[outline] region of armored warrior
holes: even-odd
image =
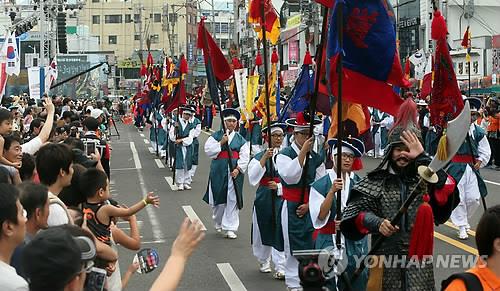
[[[372,242],[376,241],[383,235],[385,239],[379,248],[373,251],[374,267],[370,269],[367,290],[434,290],[435,286],[432,261],[425,257],[432,254],[433,233],[432,214],[434,212],[434,224],[444,223],[450,216],[458,191],[443,170],[436,171],[437,183],[428,186],[426,182],[420,182],[417,168],[421,165],[426,166],[432,161],[424,151],[417,123],[416,105],[411,99],[407,99],[400,109],[396,123],[389,133],[388,146],[381,164],[353,187],[350,194],[340,227],[343,235],[350,240],[359,240],[364,238],[368,233],[372,233]],[[390,220],[399,210],[404,201],[415,191],[417,195],[397,225],[392,225]],[[417,207],[419,210],[424,207],[433,209],[427,217],[417,217]],[[379,260],[397,262],[388,266],[381,264]]]
[[[238,201],[243,201],[242,193],[243,189],[244,173],[246,171],[249,161],[249,149],[245,139],[236,131],[236,129],[240,115],[239,111],[231,108],[227,108],[222,111],[223,122],[225,123],[226,133],[222,129],[212,134],[208,139],[204,147],[205,152],[212,160],[210,167],[208,186],[205,194],[203,200],[212,207],[215,228],[218,233],[225,231],[225,237],[232,239],[238,238],[236,232],[239,226],[239,210],[243,205],[238,205]],[[234,169],[231,173],[229,163],[233,163]],[[231,157],[228,155],[230,150]]]
[[[281,226],[280,212],[282,204],[282,186],[275,166],[271,164],[281,148],[284,136],[284,129],[287,124],[279,123],[275,123],[271,125],[271,148],[266,149],[256,154],[250,162],[248,168],[249,183],[253,186],[259,185],[256,192],[252,217],[252,245],[253,253],[259,262],[261,272],[266,273],[271,272],[271,268],[270,259],[272,258],[275,268],[274,279],[285,279],[284,264],[285,259],[283,251],[283,237]],[[264,134],[267,132],[267,127],[262,130]],[[274,205],[274,212],[272,208]],[[272,174],[271,169],[274,171]]]

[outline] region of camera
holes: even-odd
[[[323,250],[300,250],[298,251],[293,251],[293,255],[299,262],[299,277],[304,291],[310,291],[329,290],[325,286],[326,280],[321,267],[318,262],[319,257]]]

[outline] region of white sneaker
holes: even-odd
[[[301,287],[287,287],[287,290],[290,291],[303,291],[303,288]]]
[[[261,273],[269,273],[273,270],[271,270],[271,265],[269,261],[267,262],[258,264],[260,265],[259,269]]]
[[[186,190],[190,190],[193,188],[188,184],[184,184],[184,189]]]
[[[235,232],[231,231],[227,231],[226,234],[226,238],[232,239],[236,239],[237,238],[237,234],[236,236]]]
[[[277,271],[273,274],[273,278],[279,280],[285,280],[285,273],[281,271]]]
[[[219,225],[215,225],[215,228],[216,232],[220,234],[222,231],[222,227]]]
[[[183,191],[185,188],[183,184],[179,184],[181,185],[177,185],[177,191]]]
[[[464,240],[468,239],[468,237],[467,230],[465,226],[460,226],[459,229],[458,235],[459,239]]]

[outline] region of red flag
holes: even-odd
[[[273,5],[271,0],[251,0],[249,5],[249,9],[248,22],[252,24],[257,24],[261,27],[265,27],[267,33],[266,35],[268,40],[274,45],[276,44],[279,38],[280,32],[280,27],[279,18],[277,13]],[[261,15],[262,5],[264,5],[264,19],[262,19]],[[258,35],[259,39],[262,39],[262,35],[261,31],[258,31]]]
[[[208,62],[208,58],[210,58],[213,67],[213,71],[218,81],[223,81],[227,80],[233,76],[233,72],[229,64],[224,56],[222,52],[210,34],[206,29],[204,25],[204,19],[202,18],[199,24],[198,29],[197,48],[203,49],[203,52],[205,64]],[[207,41],[207,46],[205,46],[204,41],[205,36]]]
[[[173,96],[165,110],[167,113],[172,111],[182,104],[186,104],[186,96],[185,81],[181,78],[180,82],[179,83],[176,88]]]
[[[184,55],[183,53],[181,56],[179,68],[179,72],[182,77],[182,74],[187,74],[188,72],[188,64],[186,59]]]
[[[427,61],[427,62],[423,79],[421,89],[420,99],[424,99],[431,94],[432,88],[433,67],[433,59],[432,55],[430,55]]]
[[[468,48],[470,43],[469,40],[469,26],[467,26],[467,28],[464,34],[463,39],[461,43],[462,47],[467,48]]]
[[[149,52],[148,51],[147,62],[147,68],[149,69],[153,64],[153,58],[151,53]]]
[[[448,45],[446,39],[446,34],[447,30],[444,18],[439,11],[435,11],[433,21],[431,35],[437,42],[435,57],[435,65],[434,80],[430,105],[431,122],[434,126],[438,126],[442,128],[446,126],[446,122],[456,117],[461,111],[463,107],[463,100],[458,85],[453,67],[453,63],[448,49]]]
[[[409,80],[410,76],[410,62],[409,58],[406,58],[405,64],[404,75],[405,79],[408,80]]]
[[[314,1],[328,8],[333,8],[334,4],[334,1],[336,0],[316,0]]]

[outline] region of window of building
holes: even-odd
[[[162,22],[161,21],[161,14],[159,13],[155,13],[153,16],[153,22],[158,23]]]
[[[93,15],[92,18],[92,24],[100,24],[100,15]]]
[[[474,74],[478,74],[478,72],[479,66],[478,61],[474,61],[473,64],[472,69],[474,70],[472,71]]]
[[[155,44],[160,42],[160,39],[158,34],[154,34],[150,36],[151,43],[155,43]]]
[[[223,39],[222,41],[221,39],[221,49],[227,49],[228,47],[228,40]]]
[[[140,22],[140,15],[138,14],[134,14],[134,22],[136,22],[136,23]]]
[[[117,44],[117,36],[115,35],[109,35],[108,38],[108,43],[111,44]]]
[[[130,14],[125,14],[125,23],[129,23],[133,22],[132,19],[132,15]]]
[[[97,0],[92,0],[92,3],[99,3],[101,1]]]
[[[108,24],[122,23],[122,15],[105,15],[105,23]]]
[[[220,33],[221,27],[220,23],[216,22],[215,25],[215,31],[216,33]]]
[[[229,27],[228,28],[228,23],[221,23],[220,28],[221,31],[219,32],[224,33],[228,33]]]
[[[140,38],[140,34],[135,34],[134,37],[135,42],[136,41],[140,41],[141,37]]]
[[[101,44],[100,40],[100,36],[95,36],[97,37],[97,42],[99,46]]]

